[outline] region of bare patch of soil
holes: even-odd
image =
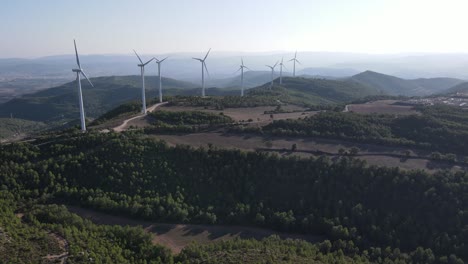
[[[246,239],[250,238],[261,239],[273,235],[277,235],[282,238],[300,239],[312,242],[322,241],[323,237],[308,235],[303,235],[288,233],[278,232],[266,229],[250,227],[236,226],[208,225],[173,224],[159,223],[155,223],[147,221],[131,219],[123,217],[115,216],[87,209],[70,206],[67,208],[72,212],[97,224],[131,226],[141,226],[146,231],[154,235],[153,242],[156,244],[161,244],[171,249],[174,253],[178,253],[186,246],[193,242],[204,244],[233,239],[238,237]]]
[[[348,105],[348,110],[356,113],[367,114],[373,113],[384,114],[409,115],[414,114],[420,114],[415,110],[414,110],[412,106],[399,104],[399,101],[395,100],[377,100],[379,101],[370,102],[362,104],[354,104]]]

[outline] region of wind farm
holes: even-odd
[[[318,1],[297,0],[293,2],[259,0],[215,1],[91,1],[22,0],[0,3],[0,14],[6,26],[1,27],[0,60],[0,263],[118,263],[188,264],[203,263],[229,264],[288,263],[359,264],[459,264],[468,263],[468,36],[463,34],[468,3],[461,1]]]

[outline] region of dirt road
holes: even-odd
[[[146,116],[148,114],[139,114],[139,115],[132,117],[128,119],[124,120],[122,124],[112,129],[116,132],[120,132],[124,131],[127,127],[128,123],[133,120]],[[159,103],[152,106],[147,109],[147,113],[150,112],[152,112],[157,108],[168,103],[169,102],[162,102],[164,103]]]

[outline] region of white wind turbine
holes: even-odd
[[[72,71],[76,73],[77,77],[76,76],[77,83],[79,102],[80,115],[81,127],[81,131],[86,132],[85,115],[84,110],[82,93],[81,82],[81,78],[80,73],[85,78],[86,78],[89,83],[92,87],[94,87],[93,85],[82,69],[80,64],[76,43],[74,39],[74,43],[76,58],[78,68],[76,69],[72,69]]]
[[[164,62],[168,57],[165,58],[161,60],[156,59],[158,58],[154,58],[158,66],[159,85],[159,102],[162,103],[162,83],[161,70],[161,66],[162,62]]]
[[[280,64],[279,63],[280,67],[280,85],[282,85],[282,80],[283,66],[287,71],[287,69],[284,64],[283,61],[283,57]]]
[[[297,51],[296,51],[294,56],[295,57],[288,61],[293,61],[293,77],[295,77],[296,67],[296,62],[300,64],[302,64],[298,61],[300,60],[297,60]]]
[[[246,69],[251,70],[246,66],[244,65],[243,60],[241,57],[241,63],[240,68],[235,72],[241,71],[241,96],[244,96],[244,69]]]
[[[205,61],[207,58],[211,50],[211,47],[203,59],[197,58],[193,58],[191,59],[197,60],[201,62],[202,70],[202,97],[205,97],[205,89],[204,74],[205,69],[207,73],[209,76],[209,74]]]
[[[146,114],[147,110],[146,109],[146,105],[145,88],[145,74],[144,67],[154,59],[155,58],[153,58],[145,63],[144,64],[140,57],[135,50],[133,50],[135,54],[140,62],[141,63],[137,65],[139,66],[141,70],[142,84],[142,113]]]
[[[278,63],[277,61],[273,66],[267,65],[265,65],[265,66],[270,68],[271,70],[271,80],[270,89],[272,89],[274,78],[274,71],[275,67],[279,64]]]

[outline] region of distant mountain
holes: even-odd
[[[78,116],[78,110],[76,82],[70,82],[61,86],[44,90],[31,94],[16,98],[0,105],[0,117],[9,117],[11,113],[16,118],[38,121],[51,121],[73,119]],[[83,93],[85,109],[87,117],[96,117],[125,102],[141,98],[141,85],[139,76],[112,76],[110,77],[100,77],[91,79],[95,87],[91,87],[86,81],[82,82]],[[163,78],[163,89],[167,90],[174,89],[178,89],[182,91],[196,88],[194,84],[166,78]],[[157,79],[155,76],[146,77],[147,89],[147,98],[151,98],[157,95],[156,87]]]
[[[355,75],[361,72],[359,71],[354,69],[346,68],[328,68],[313,67],[309,68],[306,68],[297,72],[298,75],[320,76],[327,77],[338,78],[343,77],[347,77]]]
[[[353,76],[347,79],[352,80],[376,89],[384,94],[393,95],[416,96],[424,96],[440,92],[464,81],[452,78],[439,78],[419,79],[407,80],[392,76],[370,71],[367,71]]]
[[[369,96],[382,94],[379,91],[373,88],[351,80],[340,80],[318,79],[284,77],[282,85],[279,85],[279,79],[275,79],[275,85],[272,91],[269,90],[269,83],[249,90],[249,95],[273,94],[278,97],[279,100],[294,103],[299,103],[309,105],[342,103]]]

